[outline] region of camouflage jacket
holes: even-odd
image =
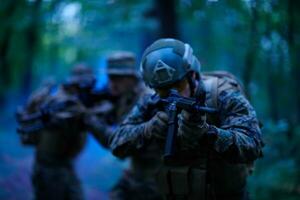
[[[32,94],[20,115],[24,117],[41,113],[41,109],[54,107],[61,103],[70,102],[67,106],[58,110],[53,113],[46,119],[42,116],[30,121],[25,124],[20,123],[20,126],[35,126],[41,123],[41,126],[35,130],[31,130],[29,133],[21,134],[21,136],[35,137],[36,145],[35,143],[36,149],[37,159],[44,160],[49,158],[49,162],[54,161],[62,161],[71,160],[83,149],[86,139],[86,133],[83,122],[84,111],[84,107],[78,99],[72,94],[66,91],[62,86],[53,86],[54,91],[48,86],[41,88]]]
[[[94,107],[90,108],[92,111],[97,109],[102,110],[107,110],[105,115],[99,116],[96,110],[95,114],[91,114],[90,116],[86,118],[85,123],[88,131],[90,131],[97,141],[102,144],[104,148],[109,148],[109,140],[116,126],[122,122],[126,115],[133,107],[141,96],[145,94],[151,92],[142,85],[140,83],[132,92],[120,97],[114,102],[108,101],[104,101]]]
[[[246,184],[246,178],[249,173],[248,165],[262,155],[262,146],[261,133],[255,111],[243,94],[234,87],[230,81],[219,82],[218,87],[226,88],[218,94],[217,102],[218,116],[208,115],[207,120],[209,127],[207,135],[215,135],[213,142],[207,137],[198,142],[198,147],[187,152],[188,154],[196,157],[204,151],[209,151],[209,169],[216,194],[222,194],[233,193],[241,191]],[[115,132],[111,140],[110,146],[114,155],[121,157],[131,156],[136,162],[132,166],[146,166],[146,168],[152,168],[148,177],[154,177],[159,167],[163,165],[161,158],[163,154],[164,145],[165,141],[159,141],[155,139],[147,139],[143,137],[145,123],[153,117],[157,110],[149,110],[153,96],[145,96],[132,110],[120,126]],[[206,103],[210,106],[212,101],[210,91],[208,91]],[[141,168],[140,171],[146,170]]]

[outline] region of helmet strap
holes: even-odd
[[[192,73],[188,73],[187,78],[188,83],[189,85],[191,97],[192,96],[196,95],[195,94],[196,84],[196,80],[193,78]]]
[[[204,83],[201,78],[199,79],[198,80],[198,84],[194,94],[194,96],[197,100],[198,99],[200,104],[203,105],[205,104],[206,96],[206,91]]]

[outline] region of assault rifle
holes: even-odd
[[[217,110],[213,108],[207,107],[196,98],[190,97],[184,97],[179,94],[178,91],[173,89],[172,91],[171,89],[169,96],[165,98],[159,98],[157,102],[156,101],[156,106],[160,107],[164,107],[168,114],[169,119],[168,124],[168,130],[166,142],[165,146],[164,159],[165,162],[168,162],[172,160],[176,151],[176,138],[178,130],[178,114],[183,110],[185,110],[192,113],[192,112],[199,113],[215,113],[219,112]]]
[[[95,90],[94,87],[95,81],[92,79],[84,79],[80,81],[68,81],[62,85],[68,91],[72,91],[74,94],[74,99],[72,100],[49,105],[41,106],[37,112],[29,114],[21,114],[23,111],[17,112],[16,116],[18,123],[22,124],[17,130],[18,133],[29,134],[35,132],[44,128],[48,125],[49,120],[50,120],[52,115],[59,111],[60,111],[69,106],[76,104],[76,100],[81,102],[86,108],[91,108],[100,103],[106,100],[110,102],[115,102],[118,98],[110,94],[108,90]],[[106,109],[95,109],[95,113],[99,115],[104,115],[104,113],[100,113],[108,110]]]
[[[26,134],[30,133],[35,132],[47,126],[50,120],[52,115],[68,107],[76,104],[76,102],[72,100],[68,100],[66,101],[60,102],[53,104],[48,105],[44,105],[40,107],[39,111],[29,114],[24,114],[24,110],[19,110],[16,114],[17,122],[22,125],[17,128],[17,132],[21,134]]]
[[[78,99],[87,107],[92,107],[96,104],[104,100],[109,100],[107,101],[113,102],[117,101],[118,97],[117,96],[113,96],[107,89],[97,90],[95,88],[96,79],[92,77],[89,77],[82,79],[79,81],[69,80],[64,83],[63,86],[66,90],[73,90],[77,96]]]

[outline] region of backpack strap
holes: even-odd
[[[210,72],[204,72],[204,75],[209,76],[216,77],[224,81],[218,85],[218,90],[221,91],[226,90],[230,88],[231,89],[235,89],[239,91],[246,97],[247,97],[245,91],[244,87],[240,80],[235,76],[231,73],[226,71],[214,71]]]
[[[203,80],[207,94],[208,95],[207,98],[208,101],[206,103],[210,106],[214,108],[218,108],[218,85],[219,79],[216,77],[211,77],[203,76]]]
[[[218,108],[218,97],[222,91],[233,90],[239,91],[245,96],[246,96],[242,85],[240,81],[232,74],[228,72],[224,71],[214,71],[212,72],[205,72],[202,74],[202,78],[204,82],[207,93],[208,93],[207,104],[215,108]]]

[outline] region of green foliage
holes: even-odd
[[[176,10],[180,35],[181,39],[191,44],[202,65],[203,71],[214,70],[227,70],[238,76],[245,84],[252,103],[257,110],[258,116],[264,124],[263,132],[266,143],[264,158],[257,162],[256,170],[250,181],[251,191],[256,199],[296,199],[300,193],[300,154],[296,147],[300,142],[300,94],[298,90],[300,83],[300,58],[297,54],[300,50],[300,6],[299,2],[291,0],[248,0],[250,1],[177,0]],[[145,41],[155,38],[159,29],[159,19],[153,11],[155,5],[154,0],[141,1],[137,0],[47,0],[2,0],[0,6],[0,105],[3,98],[10,92],[14,94],[29,90],[50,75],[62,79],[74,63],[84,61],[97,65],[101,57],[114,50],[130,50],[135,52],[140,56],[146,45]]]
[[[265,123],[265,127],[264,130],[266,146],[264,149],[264,158],[258,161],[256,165],[255,173],[250,179],[250,191],[256,197],[253,199],[297,199],[299,196],[299,153],[297,153],[297,150],[300,139],[299,130],[294,130],[296,135],[294,136],[294,140],[292,140],[288,137],[290,129],[289,125],[284,121],[275,124],[269,121]]]

